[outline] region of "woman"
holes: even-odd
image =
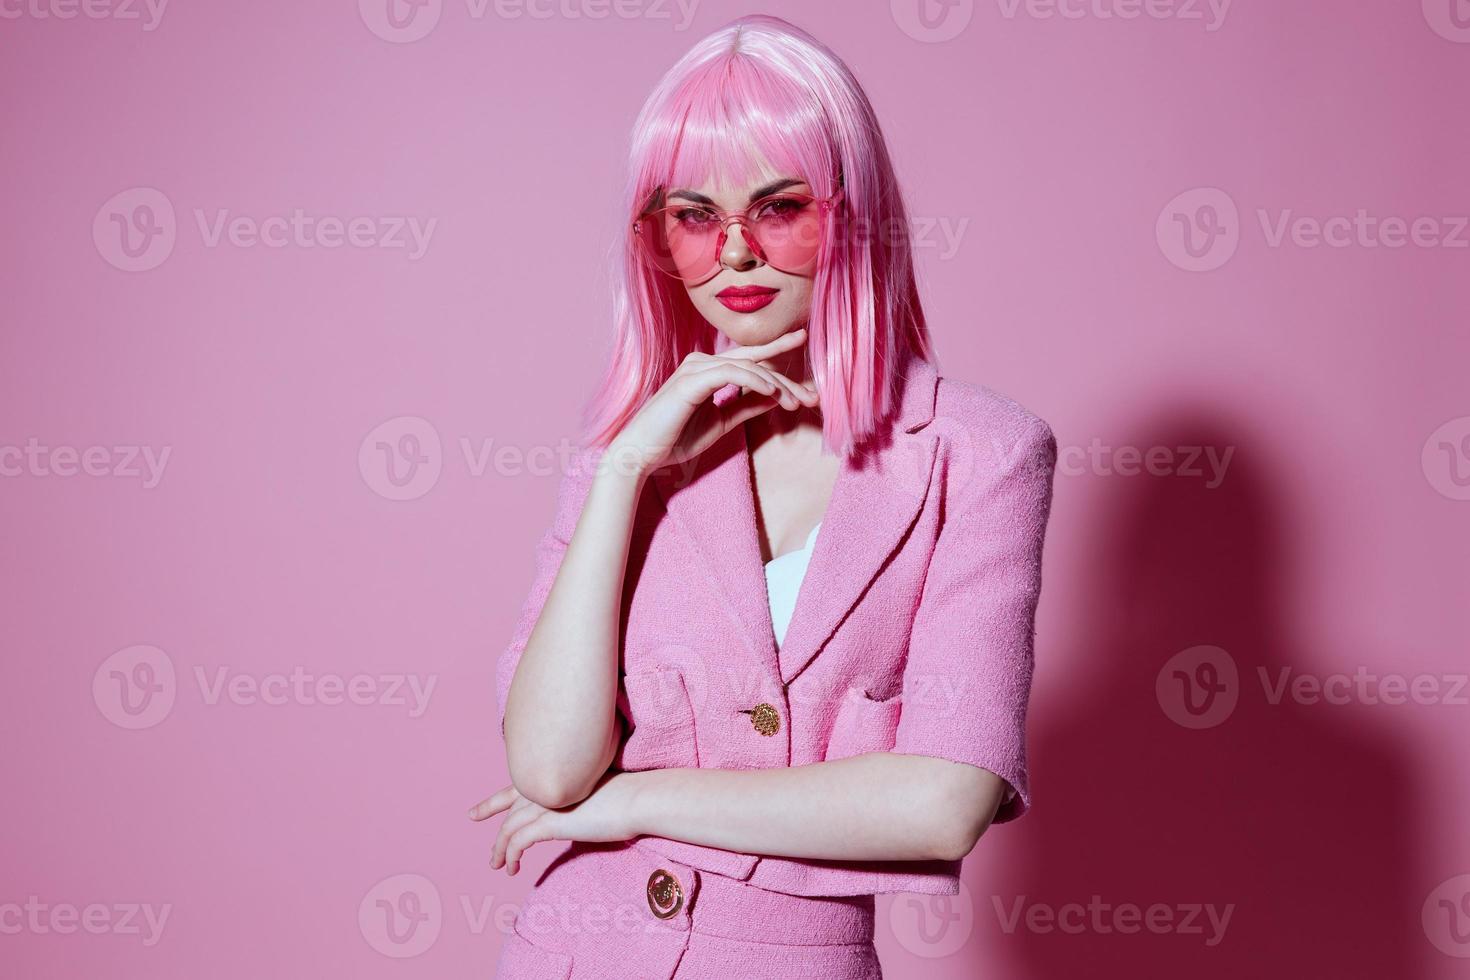
[[[752,15],[705,38],[659,83],[635,126],[617,345],[604,386],[592,403],[590,434],[562,481],[554,523],[541,542],[532,590],[498,670],[498,705],[512,783],[470,811],[476,821],[504,813],[491,864],[514,874],[527,847],[544,840],[570,841],[528,895],[500,959],[500,977],[880,977],[873,941],[876,892],[956,893],[960,861],[990,824],[1016,818],[1029,807],[1024,732],[1041,556],[1056,448],[1047,424],[990,389],[938,377],[913,278],[906,215],[873,109],[845,64],[810,36],[779,19]]]

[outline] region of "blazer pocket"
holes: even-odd
[[[619,750],[615,765],[624,771],[699,766],[694,711],[681,672],[674,668],[657,668],[624,675],[618,706],[629,722],[629,731]]]
[[[824,759],[830,760],[869,753],[890,751],[895,744],[902,703],[902,691],[884,700],[874,700],[863,687],[850,686],[838,709]]]
[[[502,947],[495,976],[497,980],[568,980],[572,974],[573,957],[569,954],[536,946],[512,930],[507,936]]]

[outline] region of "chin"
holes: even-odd
[[[802,319],[788,310],[778,310],[772,307],[748,314],[736,313],[715,302],[713,308],[700,311],[706,320],[735,345],[747,346],[767,343],[800,326]]]

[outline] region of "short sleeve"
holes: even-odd
[[[962,490],[946,486],[945,511],[914,621],[904,676],[904,700],[893,752],[939,757],[987,769],[1004,779],[1011,787],[993,822],[1013,820],[1030,808],[1025,727],[1032,676],[1035,616],[1040,590],[1043,545],[1050,509],[1057,448],[1051,429],[1038,419],[1031,419],[1017,444],[995,464],[980,458],[973,461],[972,487]]]
[[[558,486],[555,511],[551,524],[542,535],[535,549],[534,568],[530,590],[522,605],[509,643],[499,656],[496,672],[497,711],[499,730],[503,737],[505,714],[509,690],[517,665],[549,595],[581,513],[602,450],[580,450],[571,456]]]

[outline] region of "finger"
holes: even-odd
[[[685,373],[698,368],[713,360],[713,356],[701,351],[690,351],[683,359],[675,370],[674,375]]]
[[[779,387],[776,382],[753,370],[731,361],[714,361],[707,367],[694,371],[679,378],[675,383],[681,386],[690,405],[698,405],[723,386],[731,383],[766,394],[777,394]]]
[[[789,395],[789,400],[783,397],[780,402],[785,409],[792,410],[802,404],[816,408],[817,402],[814,396],[814,389],[795,381],[769,365],[743,360],[737,360],[734,362],[760,372],[780,385],[781,389]]]
[[[779,400],[772,396],[751,393],[747,393],[729,401],[723,408],[721,435],[750,419],[773,409],[780,404]]]
[[[744,346],[733,347],[720,352],[718,356],[729,358],[745,358],[757,360],[764,360],[776,355],[795,349],[807,340],[807,329],[803,327],[789,332],[762,345]]]
[[[762,364],[757,361],[741,359],[741,357],[732,357],[731,361],[756,372],[778,385],[789,397],[781,397],[781,407],[793,411],[798,406],[816,407],[816,400],[809,389],[780,372],[768,364]]]
[[[536,820],[516,832],[511,841],[506,854],[506,864],[508,873],[513,876],[519,871],[522,856],[529,847],[538,842],[555,838],[550,820],[543,815]]]
[[[469,809],[469,818],[478,822],[486,819],[506,809],[518,798],[518,794],[513,785],[502,789]]]
[[[783,396],[783,392],[790,394],[793,399],[797,397],[790,389],[790,385],[782,381],[778,373],[767,366],[750,360],[716,358],[703,367],[694,369],[697,374],[717,368],[724,363],[733,363],[757,374],[766,379],[772,386],[770,393],[778,397],[784,408],[793,409],[795,404],[789,404],[787,398]],[[747,384],[742,388],[750,388]]]
[[[545,811],[538,807],[527,807],[510,813],[500,827],[492,853],[490,865],[493,869],[504,866],[507,850],[515,833],[528,824],[534,821]]]
[[[791,395],[794,401],[808,407],[816,407],[817,401],[814,389],[796,381],[771,368],[771,372],[775,377]],[[785,407],[795,408],[796,404]]]

